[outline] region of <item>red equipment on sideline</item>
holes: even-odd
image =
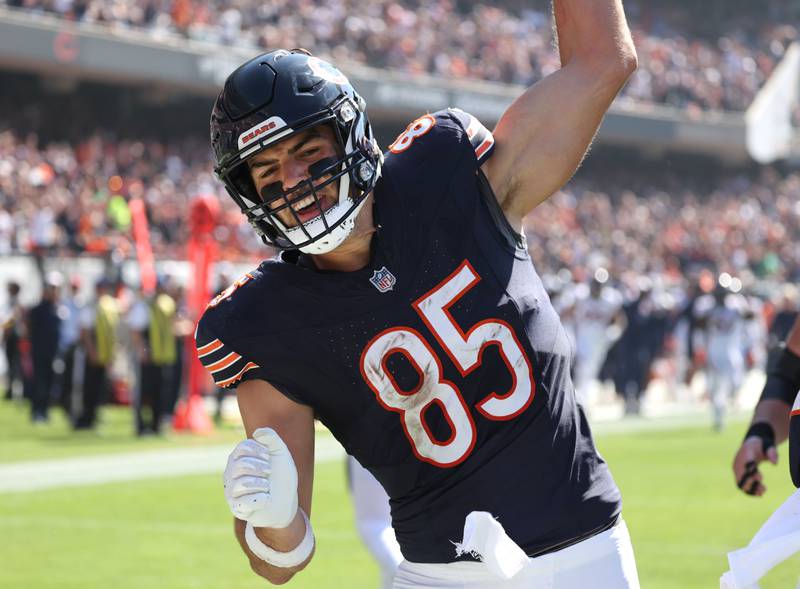
[[[205,195],[194,198],[190,213],[190,227],[191,235],[188,246],[188,256],[192,269],[192,279],[188,291],[188,304],[192,319],[195,323],[200,318],[209,300],[209,270],[216,255],[216,243],[213,236],[218,214],[218,204],[214,196]],[[202,384],[207,377],[197,355],[194,337],[186,338],[186,351],[188,359],[188,390],[186,398],[181,400],[176,407],[173,426],[176,431],[186,430],[198,433],[210,433],[214,428],[205,408],[202,396]]]
[[[145,294],[150,295],[155,291],[156,283],[156,275],[153,256],[150,239],[148,223],[144,204],[142,200],[138,198],[132,198],[128,204],[131,215],[133,226],[133,231],[140,274],[140,282],[142,290]]]

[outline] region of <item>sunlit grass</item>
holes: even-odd
[[[265,583],[252,574],[233,537],[227,508],[223,499],[218,474],[214,474],[0,495],[0,525],[4,540],[0,546],[0,586],[5,589],[54,588],[136,589],[146,587],[207,589],[265,587]],[[726,552],[745,546],[774,509],[793,491],[786,468],[787,448],[781,448],[781,465],[765,468],[769,493],[761,500],[745,496],[734,487],[729,465],[746,426],[741,419],[719,435],[701,419],[695,425],[662,429],[598,426],[597,442],[624,494],[624,514],[633,538],[642,585],[646,589],[704,589],[718,587],[719,577],[727,568]],[[234,444],[242,435],[236,427],[228,427],[206,438],[173,434],[163,438],[135,439],[127,408],[106,408],[100,432],[73,434],[57,416],[51,425],[33,428],[22,409],[4,404],[0,410],[0,462],[201,444]],[[323,589],[378,587],[377,569],[358,540],[340,461],[317,465],[312,519],[319,544],[313,563],[290,583],[289,587]],[[765,589],[794,589],[800,573],[800,558],[795,557],[771,573],[760,585]]]

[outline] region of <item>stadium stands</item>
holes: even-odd
[[[693,264],[728,272],[782,281],[800,279],[800,255],[783,237],[800,233],[800,210],[795,203],[800,186],[800,174],[764,169],[760,172],[730,172],[708,162],[662,168],[642,162],[622,164],[611,154],[600,153],[575,180],[528,219],[529,242],[534,261],[542,273],[555,273],[566,267],[577,277],[585,277],[600,263],[616,277],[626,273],[680,273]],[[118,139],[111,132],[88,126],[84,137],[75,143],[39,139],[35,133],[0,132],[0,252],[25,252],[35,248],[53,254],[104,253],[113,248],[132,255],[126,200],[142,197],[148,206],[154,252],[159,259],[184,258],[187,236],[186,209],[195,194],[221,191],[210,174],[210,154],[202,134],[173,141],[145,137]],[[257,258],[265,252],[229,199],[220,198],[224,210],[216,238],[223,246],[225,259]]]
[[[400,0],[341,0],[320,6],[307,0],[194,2],[190,0],[153,0],[146,2],[99,0],[4,0],[0,3],[30,12],[55,14],[74,21],[104,25],[115,31],[143,28],[156,40],[179,38],[226,46],[235,45],[248,48],[305,46],[342,64],[351,61],[417,74],[425,73],[444,78],[471,79],[526,85],[559,68],[545,2],[533,2],[524,9],[515,1],[492,3]],[[740,9],[718,20],[714,37],[705,35],[692,4],[645,1],[626,5],[639,51],[640,68],[623,95],[638,102],[666,104],[691,110],[745,110],[784,52],[788,43],[798,38],[797,28],[777,23],[790,9],[778,0],[772,0],[744,18]]]
[[[184,210],[194,194],[222,191],[210,174],[211,161],[205,135],[209,98],[162,94],[139,88],[122,92],[108,80],[102,85],[61,88],[42,74],[10,78],[0,98],[8,117],[0,126],[0,252],[103,253],[116,249],[128,256],[132,251],[126,200],[141,196],[148,206],[154,251],[159,259],[183,257],[187,236]],[[355,11],[348,0],[329,3],[323,8],[298,0],[262,4],[247,1],[202,3],[178,0],[144,2],[22,0],[1,2],[30,14],[46,13],[81,22],[100,23],[114,31],[139,27],[156,38],[185,38],[220,43],[308,45],[335,56],[358,58],[372,65],[447,76],[470,76],[524,83],[557,67],[557,54],[550,48],[550,27],[542,2],[531,3],[537,10],[519,8],[530,3],[505,0],[489,6],[463,1],[446,10],[444,1],[431,3],[371,1]],[[643,165],[621,167],[612,154],[606,166],[593,165],[530,219],[531,249],[542,273],[568,268],[577,276],[585,275],[599,251],[613,272],[674,270],[694,261],[734,272],[773,273],[778,280],[796,278],[800,261],[795,253],[780,251],[780,234],[797,229],[790,205],[777,198],[800,182],[795,174],[743,172],[729,179],[724,171],[709,173],[702,162],[683,170],[649,170]],[[746,18],[733,10],[720,25],[727,32],[715,39],[692,14],[692,3],[628,2],[644,67],[627,88],[627,96],[642,101],[669,103],[686,111],[709,109],[743,110],[788,43],[797,37],[796,28],[775,24],[785,4],[775,0]],[[217,237],[226,259],[256,258],[264,252],[230,202],[223,198],[223,215]],[[415,32],[419,44],[402,43],[415,23],[429,28]],[[380,115],[373,118],[379,127],[389,127]],[[725,255],[728,246],[736,253],[731,262]],[[660,232],[649,231],[649,225],[669,228]],[[699,220],[715,219],[713,228]],[[527,53],[508,52],[511,46]],[[783,261],[773,268],[776,255]]]
[[[733,171],[704,163],[680,166],[641,163],[633,159],[627,166],[598,158],[563,189],[526,219],[529,247],[536,266],[541,272],[554,274],[566,268],[579,281],[587,280],[598,266],[607,267],[611,276],[640,275],[661,276],[668,280],[679,280],[700,268],[710,268],[714,273],[726,272],[742,278],[747,284],[800,280],[800,255],[787,236],[800,233],[800,206],[796,203],[800,189],[800,174],[770,169]]]
[[[167,145],[158,141],[114,140],[93,133],[77,144],[57,143],[39,143],[35,135],[20,138],[10,131],[0,132],[0,253],[37,251],[49,255],[104,254],[116,249],[126,257],[134,254],[127,202],[132,198],[142,198],[147,206],[153,252],[160,259],[181,259],[186,257],[188,203],[193,196],[218,190],[209,171],[211,165],[207,147],[194,139]],[[257,251],[255,240],[233,204],[221,199],[223,211],[215,237],[222,246],[224,257],[242,258]]]

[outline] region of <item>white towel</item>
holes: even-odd
[[[800,490],[797,490],[775,511],[746,547],[729,553],[728,558],[730,570],[724,574],[720,580],[720,589],[758,589],[757,582],[770,570],[800,550]]]
[[[480,559],[495,576],[506,580],[510,579],[522,570],[528,562],[528,558],[524,551],[508,536],[500,523],[488,512],[473,511],[465,518],[464,535],[461,543],[455,543],[457,557],[467,552]]]

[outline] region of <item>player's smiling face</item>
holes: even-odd
[[[286,204],[288,198],[296,214],[285,208],[277,212],[277,216],[286,227],[295,227],[299,218],[301,223],[305,223],[319,216],[320,212],[313,195],[308,190],[308,184],[304,188],[297,185],[311,177],[310,167],[323,160],[340,157],[334,132],[328,125],[318,125],[269,147],[248,160],[251,176],[257,191],[273,210]],[[338,192],[339,180],[316,190],[323,211],[327,210],[338,202]],[[315,188],[324,183],[332,175],[326,174],[314,182]],[[296,186],[299,190],[293,191]]]

